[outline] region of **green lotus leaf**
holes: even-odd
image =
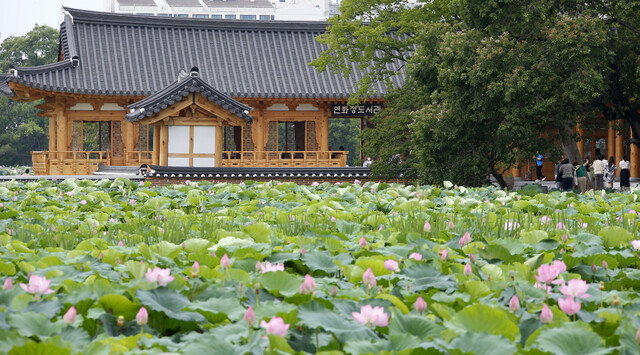
[[[353,340],[374,338],[376,336],[371,329],[365,327],[353,320],[350,313],[346,318],[331,311],[318,302],[310,302],[302,305],[298,308],[297,315],[301,322],[310,329],[321,328],[333,334],[342,342]]]
[[[500,260],[506,263],[511,263],[523,260],[519,257],[515,256],[510,253],[508,249],[503,246],[495,244],[488,244],[485,248],[479,251],[480,256],[485,259],[489,260],[493,260],[495,259]]]
[[[519,337],[520,333],[518,327],[511,319],[509,315],[504,310],[487,305],[477,303],[466,307],[451,318],[451,320],[445,323],[449,327],[461,335],[464,331],[475,332],[484,332],[495,335],[503,335],[511,341],[515,341]]]
[[[166,241],[162,241],[157,244],[152,246],[151,245],[151,249],[155,251],[159,255],[163,257],[169,258],[173,258],[177,256],[182,250],[181,245],[177,245]]]
[[[403,355],[403,351],[418,348],[420,348],[423,340],[409,334],[394,334],[389,336],[389,339],[379,340],[373,343],[365,340],[347,342],[344,348],[347,353],[352,354],[395,354],[399,353]]]
[[[432,288],[445,289],[453,288],[457,287],[457,283],[453,280],[451,276],[443,274],[432,266],[425,264],[417,264],[401,270],[400,274],[407,276],[411,281],[402,281],[402,283],[410,283],[410,289],[416,291],[424,291]]]
[[[184,311],[190,304],[189,300],[183,295],[177,292],[164,287],[160,287],[149,291],[141,290],[140,289],[136,291],[136,296],[142,305],[147,306],[149,309],[164,313],[168,317],[174,319],[188,322],[191,321],[204,321],[205,319],[200,313]]]
[[[624,247],[629,245],[630,241],[634,239],[633,234],[621,227],[615,226],[603,227],[599,232],[597,236],[603,237],[604,245],[609,248]]]
[[[332,261],[334,257],[330,254],[326,252],[318,251],[312,251],[306,253],[302,255],[302,259],[305,265],[312,270],[317,271],[323,271],[327,273],[334,273],[339,271],[339,266]]]
[[[552,328],[548,328],[540,332],[535,342],[538,348],[544,351],[559,355],[588,355],[607,354],[615,349],[609,348],[605,348],[603,339],[596,333],[588,329],[583,328],[570,323],[566,323],[558,327]]]
[[[277,271],[273,272],[267,272],[262,274],[256,278],[256,281],[260,283],[267,290],[274,294],[290,297],[298,293],[299,288],[303,281],[302,277],[298,275],[293,275],[283,271]]]
[[[267,224],[263,222],[258,222],[243,228],[245,231],[256,243],[270,243],[271,239],[271,227]]]
[[[411,334],[423,340],[440,337],[442,332],[446,328],[423,316],[414,313],[410,313],[405,315],[395,311],[389,324],[389,334]]]
[[[484,333],[467,332],[453,340],[450,345],[451,350],[459,350],[464,354],[487,355],[506,355],[513,354],[518,350],[516,346],[512,344],[509,340],[503,336]],[[452,351],[453,355],[458,352]]]
[[[241,306],[238,300],[229,298],[211,298],[206,301],[195,302],[190,305],[188,309],[199,311],[210,321],[213,322],[213,319],[220,321],[216,315],[222,315],[222,320],[228,318],[233,321],[237,321],[243,318],[245,312],[245,308]]]
[[[29,312],[23,312],[21,313],[11,313],[7,315],[7,323],[21,335],[26,337],[37,336],[41,338],[51,336],[59,332],[63,324],[58,323],[56,324],[51,322],[48,314]]]
[[[31,340],[21,346],[14,346],[8,353],[8,355],[71,355],[72,351],[66,344],[61,344],[53,339],[50,339],[44,342],[36,342]]]
[[[98,304],[104,311],[109,313],[115,315],[116,317],[121,315],[128,319],[136,318],[135,317],[141,306],[133,302],[126,297],[122,295],[112,294],[108,294],[103,296],[98,300]]]

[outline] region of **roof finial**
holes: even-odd
[[[199,71],[198,67],[195,67],[195,66],[191,68],[190,75],[192,77],[199,77]]]

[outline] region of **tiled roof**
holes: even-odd
[[[199,0],[165,0],[169,6],[174,7],[202,7],[202,5],[197,1]]]
[[[251,122],[253,119],[249,114],[252,108],[237,101],[212,87],[199,77],[197,71],[192,71],[192,75],[183,79],[176,81],[165,88],[140,101],[126,107],[132,111],[125,116],[127,120],[133,122],[140,120],[146,117],[150,117],[177,102],[179,102],[192,93],[199,93],[210,101],[225,109],[239,117]]]
[[[157,5],[154,0],[117,0],[118,4],[122,6],[157,6]]]
[[[8,84],[8,80],[12,76],[8,74],[0,74],[0,94],[3,95],[10,97],[15,95],[14,94],[13,92],[10,88]]]
[[[267,0],[203,0],[204,4],[208,7],[213,8],[273,8],[273,5]]]
[[[64,8],[65,18],[61,28],[61,45],[65,60],[52,64],[30,68],[18,68],[18,76],[8,79],[31,87],[58,92],[98,95],[125,96],[149,96],[165,88],[175,81],[179,72],[195,66],[200,67],[200,77],[213,87],[235,98],[326,98],[345,99],[356,90],[355,83],[363,75],[354,64],[352,78],[347,78],[329,71],[319,72],[308,64],[320,55],[325,47],[316,41],[316,37],[326,31],[326,22],[242,21],[155,17],[147,17]],[[381,98],[388,91],[382,82],[373,88]],[[398,75],[392,78],[393,85],[398,86],[404,81],[404,73],[399,71]],[[402,66],[390,64],[394,69]]]

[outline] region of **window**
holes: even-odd
[[[144,16],[152,16],[155,14],[151,13],[137,13],[137,15]]]
[[[195,14],[194,13],[193,18],[207,19],[210,17],[206,14]]]
[[[189,17],[188,14],[176,14],[175,17],[183,18],[187,18]]]
[[[167,17],[171,17],[171,16],[170,14],[166,14],[160,13],[156,16]]]
[[[222,15],[218,14],[212,14],[211,17],[211,19],[222,19],[223,17]]]
[[[259,18],[261,20],[272,20],[274,19],[274,15],[260,15]]]
[[[242,126],[225,126],[223,132],[223,151],[242,151]]]
[[[236,15],[225,15],[225,19],[236,19]]]
[[[256,20],[256,15],[240,15],[240,19],[243,20]]]

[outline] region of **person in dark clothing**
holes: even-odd
[[[563,162],[563,160],[561,159],[556,163],[555,168],[555,174],[556,188],[560,190],[562,189],[562,175],[560,172],[560,167],[562,166]]]
[[[543,160],[544,157],[542,153],[537,152],[536,157],[536,178],[537,178],[536,182],[546,180],[546,177],[542,174]]]
[[[573,165],[569,161],[569,159],[565,158],[560,168],[560,172],[562,175],[562,187],[563,191],[571,191],[573,188],[573,179],[574,169]]]

